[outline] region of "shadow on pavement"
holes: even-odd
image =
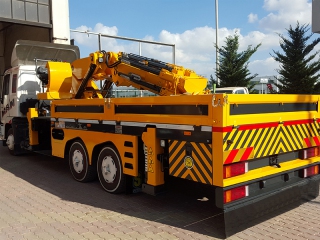
[[[224,215],[221,210],[216,208],[214,204],[214,193],[211,187],[189,181],[173,178],[169,178],[168,188],[166,192],[155,197],[143,193],[133,194],[110,194],[104,191],[98,181],[87,183],[81,183],[74,181],[69,171],[68,162],[62,159],[34,154],[19,156],[11,156],[5,147],[0,146],[0,168],[7,171],[37,187],[57,196],[62,199],[116,212],[134,217],[188,230],[194,232],[216,238],[225,238],[224,225]],[[279,211],[259,217],[253,220],[249,220],[231,228],[228,235],[230,235],[268,219],[286,211],[297,205],[292,205],[284,208]],[[199,201],[205,197],[209,201]]]

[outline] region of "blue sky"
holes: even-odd
[[[215,18],[215,0],[119,0],[115,1],[105,0],[88,1],[84,0],[69,0],[70,22],[70,28],[85,31],[89,31],[111,35],[176,44],[176,64],[195,70],[196,72],[209,78],[210,74],[214,75],[216,58],[214,45],[216,41],[215,36],[216,27]],[[240,36],[240,50],[244,50],[249,45],[256,46],[259,42],[263,44],[250,60],[249,68],[252,73],[257,73],[261,76],[270,75],[275,75],[278,65],[271,57],[272,50],[279,50],[279,34],[286,34],[285,29],[291,25],[295,26],[298,20],[301,24],[311,24],[311,0],[219,0],[219,45],[222,45],[226,37],[237,32]],[[121,51],[138,53],[138,47],[137,43],[111,39],[103,39],[102,48],[107,51]],[[142,55],[158,59],[167,62],[172,62],[171,48],[142,44]],[[86,56],[91,52],[98,50],[97,39],[83,34],[72,34],[76,44],[80,47],[82,57]]]

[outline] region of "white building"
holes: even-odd
[[[273,84],[277,81],[275,77],[276,76],[258,76],[251,80],[251,82],[255,85],[253,89],[254,89],[260,94],[266,94],[270,93],[270,89],[269,91],[270,85],[272,89],[276,91],[278,90],[276,86]]]

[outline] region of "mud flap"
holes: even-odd
[[[300,182],[264,196],[261,196],[229,208],[225,208],[223,216],[225,227],[225,236],[228,237],[234,234],[261,222],[281,214],[317,197],[319,193],[320,174],[311,178],[307,178]]]

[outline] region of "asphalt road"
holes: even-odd
[[[210,188],[171,178],[167,192],[155,197],[143,193],[133,194],[110,194],[104,191],[98,181],[87,183],[78,183],[72,177],[66,160],[34,154],[29,154],[21,156],[11,156],[1,143],[0,148],[0,240],[15,239],[46,239],[139,239],[224,239],[222,212],[214,207],[214,196]],[[320,239],[320,195],[317,198],[294,208],[284,208],[280,211],[260,218],[253,222],[245,229],[233,235],[227,239]],[[209,201],[200,201],[205,197]]]

